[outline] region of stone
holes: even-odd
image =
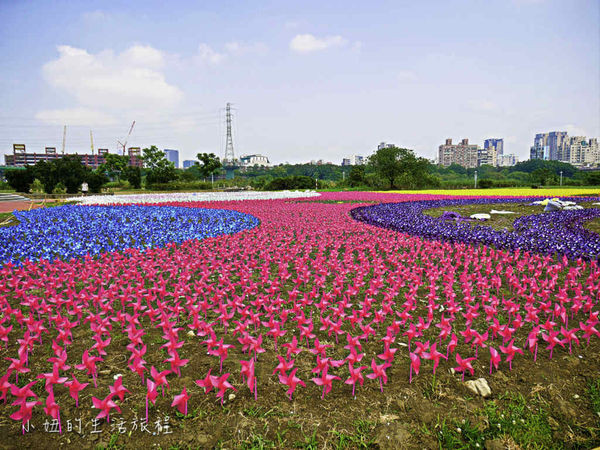
[[[490,214],[497,214],[504,215],[511,214],[515,214],[515,212],[504,210],[498,210],[492,209],[490,212]]]
[[[491,219],[491,215],[486,213],[478,213],[477,214],[473,214],[469,217],[472,219],[479,220],[487,220]]]
[[[486,450],[503,450],[507,448],[507,446],[503,444],[503,442],[497,439],[493,440],[486,440],[484,444]]]
[[[394,422],[389,425],[381,425],[381,429],[376,438],[375,439],[375,443],[383,450],[392,450],[409,447],[409,445],[411,438],[411,434],[407,424],[403,423]]]
[[[465,383],[466,387],[476,394],[481,395],[484,399],[492,395],[491,390],[485,378],[478,378],[480,379],[466,381]]]

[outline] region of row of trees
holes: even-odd
[[[144,178],[147,187],[172,183],[176,181],[190,181],[208,177],[222,166],[219,160],[213,153],[203,153],[197,154],[200,162],[189,171],[178,171],[171,162],[167,160],[164,153],[155,146],[143,149],[142,157],[144,168],[129,165],[130,161],[128,156],[113,154],[105,154],[105,161],[95,171],[84,165],[78,156],[66,156],[59,159],[48,161],[41,161],[32,166],[27,166],[23,169],[10,169],[6,171],[5,176],[8,184],[18,192],[28,192],[32,189],[39,189],[49,194],[65,192],[71,194],[77,193],[84,182],[88,184],[89,192],[98,193],[104,185],[113,180],[118,184],[124,181],[128,182],[131,188],[140,189]]]
[[[561,172],[564,185],[600,185],[600,172],[581,171],[569,164],[555,161],[529,160],[511,167],[499,168],[484,165],[472,170],[455,164],[445,168],[431,164],[427,159],[416,156],[412,150],[394,147],[380,149],[370,156],[366,165],[348,168],[331,164],[319,165],[304,164],[284,165],[268,168],[252,168],[239,172],[233,183],[239,186],[249,185],[257,189],[305,189],[317,187],[340,187],[384,189],[413,189],[442,187],[448,188],[469,187],[474,185],[474,173],[477,169],[480,187],[539,185],[558,184]],[[6,174],[7,181],[17,191],[28,192],[33,185],[49,193],[59,192],[76,193],[83,182],[87,182],[90,192],[98,192],[107,182],[112,181],[119,185],[126,180],[131,188],[140,189],[145,179],[145,187],[151,189],[208,189],[211,185],[204,182],[213,174],[218,174],[222,163],[214,153],[201,153],[197,155],[199,163],[186,170],[178,170],[155,145],[142,150],[143,168],[129,166],[129,157],[113,154],[106,154],[104,163],[95,171],[83,165],[78,157],[71,156],[47,162],[39,162],[34,166],[28,166],[23,170],[9,170]]]

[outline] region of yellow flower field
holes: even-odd
[[[449,195],[458,196],[534,196],[555,197],[574,196],[579,195],[600,196],[600,187],[596,188],[592,187],[565,187],[543,188],[534,189],[533,188],[501,188],[479,189],[455,189],[451,190],[447,189],[407,190],[386,191],[390,193],[417,194]]]

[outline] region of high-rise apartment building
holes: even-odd
[[[186,169],[191,167],[195,165],[198,162],[195,160],[184,160],[183,163],[183,168]]]
[[[565,155],[563,155],[563,147],[568,137],[567,132],[559,131],[554,131],[547,133],[537,133],[534,140],[534,144],[530,149],[530,159],[557,160],[565,160]]]
[[[578,136],[574,137],[569,137],[563,145],[563,157],[565,161],[577,166],[592,166],[600,164],[600,157],[598,143],[598,139],[594,138],[588,139],[584,136]]]
[[[501,138],[490,138],[485,140],[484,141],[484,149],[494,149],[496,156],[496,158],[499,158],[504,154],[503,149],[503,139]]]
[[[165,157],[166,155],[167,160],[173,163],[176,169],[179,167],[179,152],[178,150],[170,149],[164,149]]]
[[[452,164],[457,164],[467,168],[474,168],[478,166],[479,162],[479,145],[469,144],[468,139],[464,139],[458,144],[453,144],[452,139],[448,138],[444,144],[439,146],[438,163],[446,168]]]

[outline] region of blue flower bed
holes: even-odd
[[[257,226],[260,220],[251,215],[229,210],[160,206],[84,206],[70,205],[13,213],[20,222],[17,226],[0,228],[0,264],[13,263],[18,264],[22,261],[53,260],[57,258],[64,260],[132,248],[144,249],[164,246],[169,243],[179,243],[193,239],[201,239],[234,233]]]
[[[453,242],[463,242],[473,244],[479,243],[503,249],[530,251],[545,254],[558,254],[573,258],[597,259],[600,254],[600,235],[583,228],[583,222],[600,217],[600,209],[596,208],[549,212],[519,217],[513,222],[514,231],[504,230],[497,230],[485,225],[471,225],[471,223],[449,221],[423,214],[425,210],[443,207],[453,207],[473,204],[528,203],[540,198],[472,198],[470,199],[450,199],[381,204],[357,208],[351,211],[351,215],[355,219],[369,224],[431,239]],[[581,201],[581,198],[570,198],[565,200]]]

